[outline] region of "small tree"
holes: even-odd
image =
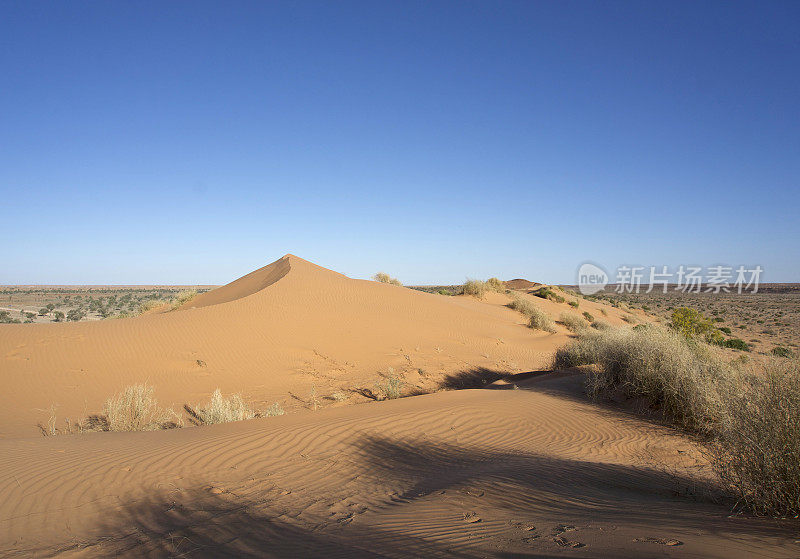
[[[84,314],[78,309],[72,309],[67,313],[66,317],[68,321],[79,321],[83,318]]]
[[[55,311],[54,316],[54,321],[56,322],[60,322],[64,320],[65,316],[65,314],[61,311]]]
[[[49,312],[50,311],[46,308],[43,308],[39,309],[39,316],[43,317],[47,315]]]

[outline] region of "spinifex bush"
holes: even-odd
[[[559,320],[566,328],[575,333],[579,333],[588,328],[586,320],[582,317],[573,313],[565,313],[567,312],[561,314]]]
[[[729,362],[724,361],[711,346],[671,330],[650,326],[641,326],[634,329],[620,329],[588,333],[557,351],[554,366],[559,369],[588,364],[597,364],[597,371],[587,375],[587,391],[594,396],[620,391],[631,397],[644,397],[666,417],[678,425],[706,436],[714,469],[725,486],[738,497],[739,503],[758,514],[793,516],[800,514],[800,361],[793,359],[770,358],[750,369],[743,368],[751,362],[739,359]]]
[[[468,295],[474,296],[480,299],[483,298],[488,288],[486,282],[479,280],[470,279],[465,282],[463,286],[463,294]]]
[[[741,390],[730,389],[724,394],[725,418],[718,426],[712,454],[714,467],[719,476],[737,495],[741,503],[758,514],[793,516],[800,514],[800,361],[775,358],[767,363],[765,372],[748,376],[748,384]]]
[[[528,326],[533,329],[541,330],[552,333],[556,333],[555,325],[548,315],[535,306],[532,302],[516,294],[512,294],[512,301],[506,306],[521,313],[529,319]]]

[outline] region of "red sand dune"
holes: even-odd
[[[568,339],[566,329],[552,335],[525,328],[521,315],[505,307],[507,296],[493,292],[484,300],[433,295],[390,285],[351,279],[289,255],[230,284],[199,296],[174,312],[92,323],[0,326],[0,380],[6,397],[0,416],[0,556],[255,557],[510,557],[567,555],[577,557],[797,557],[792,524],[731,516],[724,506],[677,496],[691,486],[697,494],[707,478],[708,467],[692,441],[682,435],[587,401],[582,392],[582,372],[527,374],[549,364],[553,349]],[[40,438],[33,424],[46,418],[45,408],[58,403],[58,417],[77,419],[101,409],[103,400],[126,385],[146,381],[154,386],[162,404],[177,406],[207,398],[215,388],[242,394],[257,406],[281,401],[287,415],[213,426],[141,433],[105,433]],[[521,374],[482,390],[448,391],[375,403],[346,391],[351,388],[371,387],[391,366],[410,388],[434,388],[445,376],[484,368]],[[617,309],[582,300],[581,307],[615,324],[623,324]],[[531,297],[531,301],[556,318],[569,306]],[[350,394],[343,403],[323,398],[334,391]]]

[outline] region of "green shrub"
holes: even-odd
[[[584,311],[582,314],[586,320],[590,322],[594,322],[594,317],[588,311]]]
[[[725,347],[745,351],[750,351],[750,346],[744,341],[740,339],[736,338],[732,338],[723,341],[720,345],[722,345]]]
[[[566,300],[564,297],[556,293],[552,288],[546,287],[542,287],[532,294],[538,297],[551,300],[558,303],[562,303]]]
[[[601,320],[596,320],[592,322],[591,327],[601,331],[603,330],[607,330],[611,328],[610,324],[608,322]]]
[[[728,327],[719,327],[718,329],[722,332],[728,335],[731,335],[732,332],[730,328]]]
[[[568,304],[572,307],[576,309],[579,307],[579,301],[575,300],[576,301],[569,301]]]
[[[793,352],[785,347],[780,346],[776,346],[771,350],[771,354],[777,356],[777,357],[790,358],[793,356]]]

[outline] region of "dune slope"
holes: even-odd
[[[584,401],[580,376],[555,374],[519,383],[521,390],[466,390],[202,428],[146,433],[113,433],[42,439],[0,441],[0,556],[250,557],[553,557],[797,557],[791,524],[728,515],[730,509],[703,500],[678,497],[676,491],[701,494],[704,464],[688,438]]]
[[[546,364],[554,347],[563,342],[566,334],[552,335],[525,329],[522,316],[498,303],[490,304],[467,297],[444,297],[375,282],[351,279],[290,255],[222,287],[196,297],[178,310],[126,319],[60,324],[0,325],[0,390],[13,396],[0,409],[0,438],[37,435],[36,423],[47,421],[54,410],[58,423],[101,411],[104,400],[129,384],[148,382],[161,404],[175,407],[204,400],[217,387],[225,393],[240,392],[257,406],[267,406],[278,400],[286,408],[308,405],[309,400],[360,386],[373,387],[391,368],[410,385],[474,367],[513,371],[531,370]]]

